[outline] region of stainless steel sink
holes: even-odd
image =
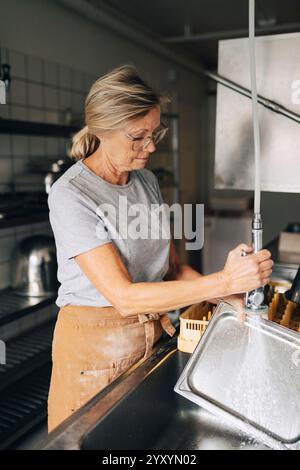
[[[173,390],[174,380],[179,375],[186,363],[189,355],[175,351],[160,367],[147,377],[139,387],[123,400],[86,435],[82,442],[82,449],[179,449],[183,450],[206,449],[233,449],[260,446],[252,440],[233,429],[199,407],[176,395]]]
[[[99,450],[116,449],[176,449],[185,450],[208,449],[268,449],[249,435],[243,433],[231,425],[175,393],[174,387],[190,356],[180,352],[176,348],[176,338],[166,341],[149,360],[116,381],[99,394],[84,407],[56,430],[50,434],[43,447],[45,449],[95,449]]]

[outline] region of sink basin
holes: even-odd
[[[256,315],[248,316],[243,323],[239,322],[235,311],[225,302],[220,302],[191,359],[179,379],[175,387],[176,392],[214,414],[222,417],[246,433],[251,433],[258,440],[275,449],[300,449],[300,408],[299,404],[300,386],[300,335],[296,332]]]
[[[239,431],[229,427],[225,422],[221,423],[220,419],[205,411],[198,406],[175,394],[173,389],[177,378],[180,374],[189,358],[188,354],[175,351],[168,356],[155,370],[146,377],[139,387],[118,403],[116,407],[99,421],[96,425],[83,439],[81,447],[88,450],[111,449],[178,449],[183,450],[212,449],[266,448]]]
[[[228,449],[267,449],[267,447],[213,414],[174,392],[174,387],[191,355],[177,351],[177,337],[165,341],[149,359],[125,374],[101,392],[80,410],[73,415],[49,435],[42,448],[47,450],[56,449],[112,450],[121,449],[165,450]]]

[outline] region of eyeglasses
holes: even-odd
[[[161,123],[160,127],[151,135],[153,136],[141,137],[134,137],[130,134],[126,134],[124,135],[132,141],[132,150],[136,151],[141,150],[145,150],[150,143],[151,139],[153,141],[154,145],[157,145],[165,136],[168,131],[168,127]]]

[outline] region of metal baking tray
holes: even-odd
[[[275,323],[259,317],[247,317],[243,323],[238,319],[233,307],[225,302],[220,302],[204,334],[182,373],[175,387],[176,392],[202,407],[223,418],[230,420],[231,424],[272,448],[285,449],[300,449],[300,334]]]

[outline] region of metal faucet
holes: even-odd
[[[247,293],[245,297],[245,307],[246,313],[259,314],[261,315],[267,312],[268,308],[264,303],[264,290],[262,286]],[[252,222],[252,238],[253,252],[256,253],[262,249],[262,234],[263,234],[261,214],[255,213]]]
[[[251,85],[252,107],[253,126],[254,146],[255,168],[254,183],[254,213],[252,223],[252,238],[253,252],[256,253],[262,249],[262,235],[263,231],[262,226],[262,220],[260,210],[260,206],[261,192],[260,187],[261,183],[260,181],[261,163],[260,134],[258,114],[258,99],[256,77],[255,50],[255,0],[249,0],[249,49],[250,71]],[[261,315],[269,309],[264,303],[264,293],[263,286],[247,293],[245,297],[245,307],[246,313],[257,314]]]
[[[1,51],[1,47],[0,50],[0,104],[6,104],[6,95],[9,90],[11,79],[10,71],[11,67],[9,64],[5,63],[2,64]]]
[[[0,80],[0,104],[6,104],[6,86],[4,81]]]

